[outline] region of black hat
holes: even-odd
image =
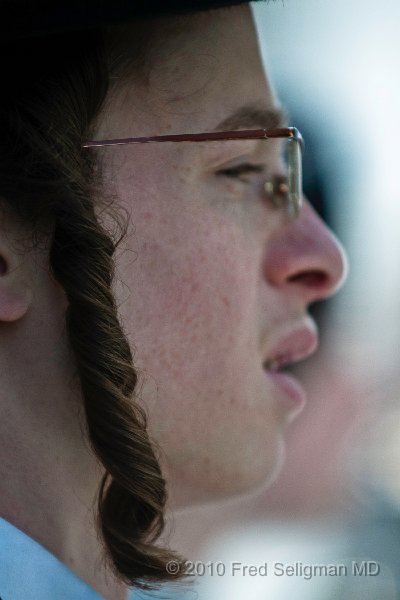
[[[0,41],[8,41],[14,39],[88,29],[126,22],[135,18],[188,13],[197,11],[213,9],[245,2],[247,0],[69,0],[65,1],[53,0],[0,0],[0,6],[1,24],[0,29]]]

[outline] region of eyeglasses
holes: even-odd
[[[275,205],[280,206],[286,204],[288,214],[293,217],[298,215],[301,207],[302,199],[302,159],[303,139],[298,129],[294,127],[287,128],[263,129],[211,132],[207,133],[152,136],[148,137],[138,137],[115,139],[87,141],[82,147],[87,148],[159,142],[199,142],[233,140],[242,140],[287,138],[286,146],[287,178],[276,177],[272,180],[268,180],[264,185],[265,192],[272,197]]]

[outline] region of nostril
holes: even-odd
[[[319,270],[306,270],[308,271],[301,272],[289,277],[287,280],[288,282],[295,283],[302,285],[309,288],[319,289],[327,287],[330,279],[326,272]]]
[[[7,264],[3,257],[0,256],[0,275],[4,275],[7,271]]]

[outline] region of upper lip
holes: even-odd
[[[283,335],[274,345],[269,348],[268,353],[263,362],[264,368],[276,370],[285,366],[295,363],[308,357],[316,350],[318,343],[318,333],[315,323],[310,319],[307,323]]]

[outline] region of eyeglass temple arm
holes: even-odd
[[[299,141],[303,144],[302,136],[298,130],[292,126],[288,128],[264,129],[240,130],[236,131],[210,132],[195,134],[177,134],[157,136],[125,138],[102,140],[91,140],[83,144],[84,148],[133,144],[157,142],[201,142],[206,141],[229,140],[252,139],[287,138],[291,138]]]

